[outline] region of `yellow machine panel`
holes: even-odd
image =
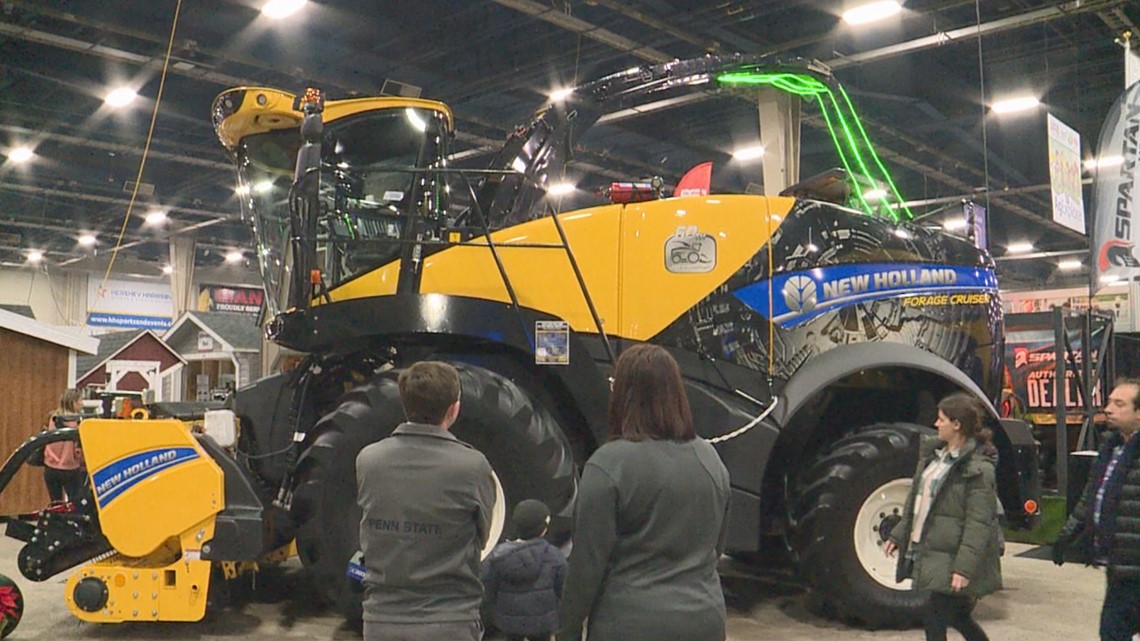
[[[626,205],[610,205],[564,213],[559,216],[589,292],[609,335],[645,341],[661,331],[718,287],[761,250],[795,202],[793,198],[774,198],[746,195],[721,195],[670,199]],[[565,319],[576,332],[596,333],[594,322],[551,217],[544,217],[494,232],[492,237],[520,304]],[[446,249],[425,259],[420,292],[474,297],[506,303],[511,300],[484,238],[477,238],[465,244]],[[338,286],[329,294],[332,302],[395,294],[399,260]]]
[[[84,621],[100,623],[118,623],[126,621],[160,620],[167,621],[199,621],[205,615],[212,563],[199,558],[197,551],[202,542],[213,538],[215,522],[212,516],[172,537],[145,559],[133,559],[118,554],[84,566],[70,576],[65,591],[67,607],[76,617]],[[77,591],[87,591],[87,599],[77,600]],[[93,601],[90,595],[94,591],[101,595]],[[143,525],[146,519],[140,516],[139,525]]]
[[[621,324],[610,328],[617,336],[644,341],[654,336],[716,289],[762,249],[794,203],[794,199],[739,195],[716,195],[651,201],[627,205],[622,216],[622,250],[620,274]]]
[[[223,145],[232,150],[236,148],[242,138],[274,130],[299,127],[303,113],[293,109],[296,96],[291,93],[263,87],[239,87],[223,93],[218,98],[228,94],[243,96],[241,105],[235,105],[237,111],[218,125],[217,133]],[[451,110],[443,103],[427,99],[396,97],[370,97],[326,101],[323,116],[324,121],[328,122],[359,113],[398,108],[412,108],[432,110],[444,114],[449,129],[455,128]]]
[[[520,305],[553,314],[567,321],[575,331],[593,333],[598,332],[552,218],[545,217],[495,232],[492,238],[519,301]],[[617,325],[617,276],[618,246],[621,206],[613,205],[558,215],[593,302],[607,329]],[[484,239],[479,238],[466,245],[450,248],[425,260],[420,292],[461,295],[510,303],[507,290]],[[532,245],[548,245],[552,247],[536,247]]]
[[[82,422],[78,429],[100,518],[101,529],[114,549],[126,556],[143,557],[157,550],[171,538],[214,516],[224,508],[223,474],[221,469],[198,444],[185,423],[175,420],[124,420],[92,419]]]

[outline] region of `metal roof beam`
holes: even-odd
[[[1105,11],[1123,5],[1123,0],[1073,0],[1044,8],[984,23],[980,25],[971,25],[896,44],[867,51],[838,57],[826,62],[833,70],[850,66],[870,63],[924,50],[1029,26],[1079,14]]]

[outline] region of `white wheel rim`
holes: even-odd
[[[505,497],[500,479],[492,469],[492,474],[495,485],[495,502],[491,516],[491,526],[489,535],[486,543],[481,552],[481,560],[487,558],[499,541],[504,530],[506,515]]]
[[[884,553],[882,541],[879,530],[880,525],[885,518],[892,515],[901,516],[912,482],[909,478],[891,480],[877,488],[869,495],[860,508],[855,523],[853,534],[855,552],[862,567],[875,581],[886,587],[897,590],[910,590],[912,581],[896,582],[897,555],[888,558]]]

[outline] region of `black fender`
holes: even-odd
[[[945,379],[961,389],[974,395],[984,406],[994,423],[998,421],[998,413],[993,403],[973,380],[942,358],[922,349],[902,343],[868,342],[836,348],[808,360],[789,380],[780,393],[784,402],[775,411],[779,423],[786,424],[820,390],[854,373],[864,370],[890,368],[913,369],[933,373]]]
[[[959,389],[972,395],[981,403],[986,412],[985,423],[994,428],[994,444],[999,452],[998,479],[999,491],[1009,524],[1018,527],[1031,527],[1039,518],[1039,514],[1026,512],[1025,507],[1030,500],[1039,505],[1041,488],[1036,462],[1036,444],[1026,423],[1022,421],[1001,420],[993,403],[975,382],[963,372],[938,356],[914,346],[898,343],[875,342],[857,344],[834,349],[807,361],[780,391],[782,403],[774,411],[778,423],[786,426],[807,407],[818,392],[850,375],[861,371],[894,368],[928,372],[941,378]],[[872,423],[875,417],[868,417]]]
[[[562,319],[534,309],[478,298],[437,294],[401,294],[356,299],[320,305],[307,310],[296,310],[277,315],[266,330],[269,338],[282,345],[305,352],[327,353],[353,351],[365,347],[424,347],[435,353],[508,353],[521,362],[534,363],[534,330],[536,321],[558,321]],[[608,402],[608,380],[592,358],[588,343],[590,336],[569,332],[570,358],[568,364],[533,366],[538,375],[553,378],[551,382],[568,396],[598,446],[606,440],[606,409]]]
[[[731,495],[726,548],[735,552],[751,552],[759,549],[763,530],[763,480],[779,434],[779,428],[767,418],[758,420],[768,406],[763,406],[720,388],[692,381],[684,381],[693,416],[694,430],[699,436],[710,440],[730,473]],[[750,425],[749,429],[736,432]]]

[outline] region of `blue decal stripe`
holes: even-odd
[[[767,315],[769,311],[769,286],[772,293],[771,312],[774,322],[786,327],[796,326],[834,309],[860,302],[905,296],[969,292],[997,292],[997,282],[993,270],[980,267],[974,267],[903,263],[872,263],[831,265],[802,271],[778,274],[771,279],[756,282],[733,292],[735,297],[756,312]]]
[[[93,473],[92,477],[96,498],[100,507],[105,507],[124,492],[160,472],[194,460],[201,456],[193,447],[171,447],[145,451],[111,462]]]
[[[813,311],[798,313],[791,312],[775,317],[776,322],[782,324],[789,320],[795,319],[799,324],[836,308],[865,301],[901,297],[969,292],[986,291],[985,289],[974,286],[941,286],[935,289],[930,288],[909,290],[885,290],[861,294],[837,299],[818,305]]]

